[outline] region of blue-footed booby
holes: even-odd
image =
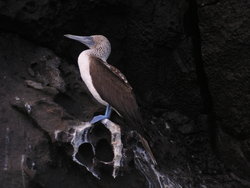
[[[102,105],[106,106],[106,111],[104,115],[99,115],[94,117],[89,123],[95,123],[104,119],[109,119],[111,114],[112,109],[114,110],[129,123],[135,125],[141,122],[141,118],[138,106],[132,88],[128,82],[126,78],[118,69],[111,65],[106,62],[111,52],[111,45],[108,39],[101,35],[83,36],[79,36],[69,34],[65,35],[65,37],[78,41],[86,45],[89,49],[85,50],[79,55],[78,60],[78,64],[80,71],[81,77],[90,92],[97,101]]]

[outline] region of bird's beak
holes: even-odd
[[[95,43],[92,37],[90,36],[79,36],[68,34],[64,35],[64,36],[73,40],[79,41],[80,42],[84,44],[88,47],[91,48],[93,46],[94,46]]]

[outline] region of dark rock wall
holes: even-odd
[[[197,6],[195,0],[139,1],[106,0],[68,1],[62,0],[58,1],[54,0],[36,1],[32,0],[10,1],[0,0],[0,70],[1,82],[0,99],[1,103],[0,126],[1,153],[0,158],[1,173],[0,182],[4,182],[4,187],[93,187],[126,187],[128,182],[135,187],[146,187],[146,181],[130,163],[130,170],[114,181],[111,177],[98,181],[84,169],[73,163],[68,155],[68,146],[62,146],[50,139],[50,125],[60,127],[66,119],[88,120],[100,107],[92,100],[81,81],[77,67],[77,56],[85,47],[73,41],[68,40],[62,36],[68,33],[82,35],[103,34],[111,40],[112,52],[108,62],[119,68],[126,76],[133,87],[147,123],[146,129],[149,133],[150,144],[162,171],[169,175],[184,187],[241,187],[240,182],[248,185],[249,173],[249,102],[249,72],[248,68],[249,52],[249,5],[248,1],[213,1],[199,0]],[[51,105],[40,107],[41,113],[34,118],[40,122],[29,119],[12,108],[10,104],[16,97],[31,102],[43,99]],[[63,79],[55,86],[50,80],[42,79],[47,69],[41,66],[49,62],[57,64]],[[221,159],[230,170],[226,171],[221,162],[217,160],[210,149],[208,131],[218,135],[217,146]],[[44,85],[46,92],[27,87],[26,79],[40,82]],[[23,161],[29,164],[36,161],[36,169],[25,169]],[[210,131],[216,123],[219,129]]]
[[[202,54],[207,75],[210,89],[214,103],[214,110],[217,116],[216,120],[218,127],[218,148],[220,156],[225,163],[233,169],[234,173],[241,177],[249,179],[250,175],[250,160],[249,153],[250,125],[249,127],[250,115],[249,99],[250,89],[249,85],[250,77],[250,59],[249,46],[250,34],[249,30],[250,20],[250,1],[206,1],[201,0],[199,3],[199,9],[200,27],[202,39]]]
[[[59,1],[47,0],[49,1],[38,2],[34,1],[6,2],[0,6],[1,14],[0,18],[2,18],[4,23],[1,27],[5,30],[9,30],[20,34],[27,39],[35,41],[43,45],[51,47],[59,54],[61,54],[66,58],[70,58],[70,62],[76,64],[76,60],[79,53],[84,47],[81,45],[63,38],[63,34],[68,33],[83,35],[100,34],[106,35],[110,39],[112,46],[112,53],[109,62],[122,70],[135,89],[136,93],[144,99],[150,106],[154,105],[173,110],[177,109],[191,115],[196,116],[202,108],[201,100],[197,83],[192,51],[193,51],[192,39],[188,32],[185,24],[186,14],[189,4],[185,1],[168,1],[164,2],[156,1],[129,1],[125,2],[119,1],[69,1]]]

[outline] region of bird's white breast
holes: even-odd
[[[106,106],[109,104],[103,100],[102,99],[96,90],[93,85],[92,78],[90,74],[90,61],[89,56],[85,51],[81,53],[78,58],[78,65],[79,67],[82,80],[84,81],[90,92],[97,101],[102,104]]]

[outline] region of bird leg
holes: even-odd
[[[90,123],[93,124],[105,119],[109,119],[111,115],[112,110],[109,104],[106,108],[105,114],[103,115],[94,116],[92,120],[91,119]]]

